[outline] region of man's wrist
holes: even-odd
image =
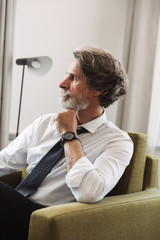
[[[63,145],[64,145],[65,142],[69,142],[75,140],[75,139],[79,140],[79,138],[77,134],[73,132],[68,131],[64,133],[63,133],[60,141],[62,146]]]

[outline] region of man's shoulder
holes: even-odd
[[[109,136],[113,139],[122,140],[123,138],[123,140],[127,139],[125,140],[130,140],[130,138],[127,132],[122,130],[123,129],[121,129],[112,122],[110,121],[108,121],[100,127],[102,127],[101,131],[103,132],[103,135],[104,133],[107,137]]]
[[[44,121],[42,120],[46,121],[45,120],[54,118],[57,114],[58,113],[48,113],[44,114],[38,117],[36,120],[39,120]]]
[[[46,113],[48,114],[44,114],[35,119],[36,120],[32,123],[37,126],[44,124],[48,124],[49,122],[53,122],[54,119],[57,114],[58,113]]]

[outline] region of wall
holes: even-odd
[[[22,107],[20,123],[20,131],[24,128],[40,115],[50,112],[56,112],[62,110],[58,102],[58,86],[60,81],[64,79],[67,68],[72,58],[72,50],[79,46],[86,44],[93,44],[105,48],[121,61],[123,54],[123,46],[125,29],[125,25],[127,9],[127,0],[42,0],[17,0],[16,30],[15,35],[14,61],[18,58],[30,57],[47,55],[51,57],[53,61],[53,66],[49,73],[40,78],[36,78],[30,75],[26,68],[25,73]],[[10,133],[15,133],[16,129],[18,110],[20,88],[22,72],[22,67],[18,66],[14,63],[13,74],[11,113],[10,118]],[[108,118],[115,122],[116,116],[117,104],[115,104],[107,109]]]

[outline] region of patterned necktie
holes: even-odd
[[[59,140],[47,153],[41,160],[28,175],[16,188],[16,190],[26,197],[29,196],[35,192],[37,192],[36,191],[41,183],[44,179],[50,172],[51,170],[56,164],[64,155],[64,148],[61,144]],[[80,134],[88,131],[82,127],[78,128],[77,129],[77,134]]]

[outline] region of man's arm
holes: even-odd
[[[64,145],[65,155],[67,167],[67,172],[71,171],[70,170],[73,166],[78,160],[79,159],[84,156],[83,149],[82,151],[81,142],[80,144],[79,140],[76,139],[70,142],[66,142]]]
[[[41,119],[41,117],[39,117],[31,124],[24,129],[7,147],[0,151],[0,176],[8,175],[9,174],[19,169],[21,169],[27,166],[28,165],[26,161],[27,157],[27,155],[28,147],[33,140],[33,135],[34,129],[36,129]]]
[[[101,151],[99,156],[96,157],[94,162],[92,163],[83,152],[81,144],[78,140],[74,140],[70,142],[66,142],[64,145],[67,168],[68,172],[66,176],[66,182],[68,186],[71,190],[77,201],[91,203],[96,202],[102,199],[107,193],[111,191],[114,186],[116,185],[130,161],[132,155],[133,147],[132,142],[128,136],[124,137],[122,133],[121,138],[113,138],[110,142],[103,146],[103,150]],[[58,131],[62,134],[67,131],[71,131],[76,133],[77,122],[76,121],[76,117],[73,110],[67,110],[55,119],[56,126]],[[72,120],[75,116],[75,121],[71,121],[70,114],[72,115]],[[72,123],[75,122],[75,124]]]
[[[129,139],[116,141],[111,142],[110,147],[107,146],[105,150],[97,157],[93,163],[85,156],[79,159],[73,166],[68,173],[66,177],[66,182],[68,186],[71,190],[77,201],[82,202],[92,203],[96,202],[100,200],[110,192],[117,183],[123,174],[130,161],[132,155],[133,147],[132,143]]]
[[[77,121],[76,116],[76,112],[73,110],[69,109],[61,113],[59,113],[55,119],[56,128],[61,135],[65,133],[66,132],[74,132],[76,135]],[[79,159],[84,156],[84,155],[80,141],[76,139],[73,139],[75,140],[65,142],[64,145],[65,156],[67,167],[67,172],[69,172],[69,171],[77,161]]]

